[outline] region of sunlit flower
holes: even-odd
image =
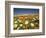
[[[20,24],[20,27],[24,26],[22,25],[24,24]]]
[[[15,23],[18,23],[18,21],[15,21]]]
[[[18,19],[19,22],[21,22],[23,21]]]
[[[33,20],[36,20],[34,17]]]
[[[14,26],[16,29],[18,25],[16,24],[14,24]]]
[[[34,24],[33,23],[29,24],[32,26],[30,27],[34,27]]]
[[[27,20],[26,19],[25,24],[28,24],[30,22]]]

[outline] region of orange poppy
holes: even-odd
[[[24,17],[22,16],[18,16],[20,17],[18,18],[23,20]]]

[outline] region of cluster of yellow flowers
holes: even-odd
[[[18,30],[25,29],[38,29],[39,27],[39,15],[31,15],[27,16],[19,16],[15,17],[14,15],[14,30]]]

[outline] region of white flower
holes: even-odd
[[[15,21],[15,23],[18,23],[18,21]]]
[[[31,26],[34,27],[34,25],[35,24],[31,23]]]
[[[18,19],[19,22],[21,22],[23,21]]]
[[[20,24],[20,27],[24,26],[22,25],[24,24]]]
[[[33,20],[36,20],[34,17]]]
[[[18,25],[16,24],[14,24],[15,29]]]
[[[30,22],[27,20],[26,19],[25,24],[28,24]]]

